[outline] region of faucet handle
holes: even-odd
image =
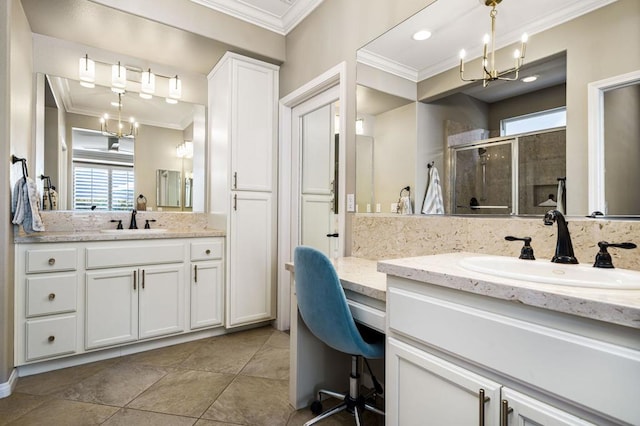
[[[524,244],[521,250],[520,259],[529,260],[535,260],[534,251],[530,244],[533,238],[529,237],[525,237],[521,238],[512,236],[506,236],[504,240],[511,241],[523,241]]]
[[[117,222],[118,224],[116,229],[123,229],[122,222],[122,220],[110,220],[111,223],[115,223]]]
[[[600,249],[595,258],[594,267],[603,268],[614,268],[611,256],[608,252],[608,247],[611,247],[627,249],[633,249],[637,247],[637,245],[633,243],[629,242],[621,243],[609,243],[605,241],[598,242],[599,249]]]
[[[156,222],[156,220],[154,219],[146,219],[145,222],[144,229],[151,229],[150,226],[150,222]]]

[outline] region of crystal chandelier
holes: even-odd
[[[482,74],[482,78],[465,78],[464,73],[464,61],[466,54],[464,49],[459,52],[460,62],[459,68],[461,80],[471,82],[482,81],[485,88],[491,82],[497,80],[514,81],[518,79],[518,72],[524,63],[526,44],[529,38],[525,32],[521,39],[521,48],[514,51],[514,67],[503,71],[496,70],[495,65],[495,34],[497,10],[496,7],[502,0],[480,0],[487,6],[492,8],[490,13],[491,21],[491,35],[485,34],[483,41]],[[489,53],[489,42],[491,46]]]
[[[129,130],[125,133],[121,117],[122,111],[122,97],[123,93],[118,93],[118,123],[116,131],[109,130],[108,126],[109,116],[106,112],[100,120],[101,126],[101,132],[106,136],[110,136],[120,138],[134,138],[138,135],[139,123],[137,123],[133,117],[130,118],[129,123]]]

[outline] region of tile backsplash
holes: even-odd
[[[131,215],[130,211],[117,212],[113,211],[108,212],[98,211],[94,212],[66,211],[40,211],[47,232],[84,232],[97,231],[103,229],[115,229],[118,223],[111,223],[110,220],[122,220],[122,224],[125,229],[129,227]],[[145,212],[137,212],[136,218],[137,228],[144,228],[146,219],[153,219],[157,220],[149,225],[153,228],[162,228],[188,230],[201,230],[209,228],[210,215],[203,213],[179,212]]]
[[[407,216],[380,214],[354,214],[352,218],[352,256],[376,260],[464,251],[495,255],[518,256],[523,242],[509,242],[504,240],[504,236],[531,237],[536,259],[551,259],[554,254],[557,236],[557,225],[545,226],[541,217],[495,217],[429,216],[419,215]],[[581,264],[592,264],[598,251],[597,241],[607,241],[611,243],[634,242],[640,246],[640,221],[592,219],[577,217],[567,217],[568,225],[571,236],[575,254]],[[609,250],[615,266],[619,268],[640,270],[640,248],[628,250],[614,248]]]

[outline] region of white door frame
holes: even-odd
[[[292,180],[296,174],[293,170],[300,170],[300,158],[293,152],[299,152],[299,147],[292,147],[292,108],[334,86],[339,86],[339,97],[338,101],[342,108],[344,118],[344,107],[346,103],[346,62],[342,62],[300,87],[281,99],[279,103],[279,160],[278,183],[279,187],[278,196],[278,247],[277,274],[278,286],[277,297],[278,301],[276,327],[280,330],[290,329],[290,298],[291,274],[285,270],[285,263],[293,261],[293,250],[298,243],[297,238],[299,226],[299,217],[297,209],[297,203],[293,203],[293,197],[299,196],[292,191],[297,190],[297,184]],[[339,248],[339,257],[344,255],[345,208],[346,174],[346,120],[341,119],[339,126],[340,141],[338,154],[339,164],[339,194],[337,202],[340,207],[338,216]]]

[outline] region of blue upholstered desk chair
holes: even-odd
[[[318,399],[311,407],[315,415],[322,410],[320,403],[323,394],[343,400],[343,402],[306,423],[305,426],[310,425],[345,409],[354,414],[357,425],[360,425],[360,410],[366,409],[384,415],[384,412],[367,403],[359,394],[359,357],[372,358],[384,358],[384,338],[374,343],[367,342],[357,327],[348,306],[344,291],[331,261],[321,252],[310,247],[301,246],[296,248],[294,254],[295,282],[299,312],[305,324],[316,337],[332,348],[351,355],[352,361],[349,393],[345,394],[322,389],[318,393]]]

